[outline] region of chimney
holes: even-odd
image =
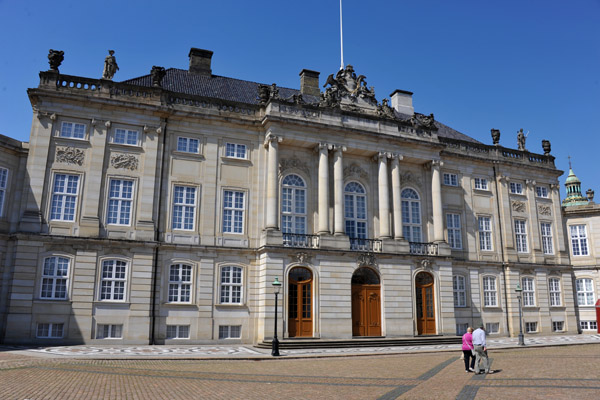
[[[209,50],[200,49],[196,48],[191,48],[189,55],[189,72],[194,74],[211,76],[212,73],[211,68],[211,60],[213,52]]]
[[[303,69],[299,74],[301,78],[300,87],[301,94],[305,95],[309,95],[318,97],[320,96],[319,81],[319,77],[320,73],[318,71],[314,71],[306,69]]]
[[[396,89],[391,95],[390,93],[392,107],[399,113],[412,116],[414,113],[414,109],[412,101],[413,92]]]

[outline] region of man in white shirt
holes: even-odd
[[[489,362],[487,354],[486,335],[485,330],[483,324],[479,328],[474,331],[472,335],[475,354],[476,355],[475,368],[475,374],[484,373],[480,371],[480,363],[483,359],[484,367],[484,371],[486,374],[490,373],[494,373],[494,371],[490,371],[489,367]]]

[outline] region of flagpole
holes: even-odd
[[[344,67],[343,52],[343,35],[342,16],[342,0],[340,0],[340,32],[341,52],[341,64],[340,69],[341,71]]]

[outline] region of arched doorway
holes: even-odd
[[[417,330],[419,335],[435,334],[436,332],[434,288],[434,280],[432,274],[425,272],[419,272],[415,278],[416,307],[417,325]]]
[[[289,272],[288,287],[288,337],[313,337],[312,307],[312,291],[313,277],[312,273],[309,269],[301,267],[295,267]]]
[[[375,271],[369,268],[364,267],[356,270],[352,277],[352,332],[353,336],[381,336],[381,309],[380,286],[380,280]]]

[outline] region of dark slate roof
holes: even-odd
[[[257,99],[259,83],[214,75],[210,76],[190,73],[186,70],[174,68],[168,68],[162,82],[162,88],[169,91],[195,96],[199,96],[249,104],[259,104]],[[438,136],[478,143],[480,142],[445,125],[435,120],[438,131]],[[151,74],[139,77],[123,81],[123,83],[139,86],[152,87]],[[284,99],[300,94],[299,90],[278,86],[280,97]],[[317,97],[303,95],[303,99],[308,103],[315,103],[319,101]],[[408,115],[396,113],[398,119],[411,119]]]

